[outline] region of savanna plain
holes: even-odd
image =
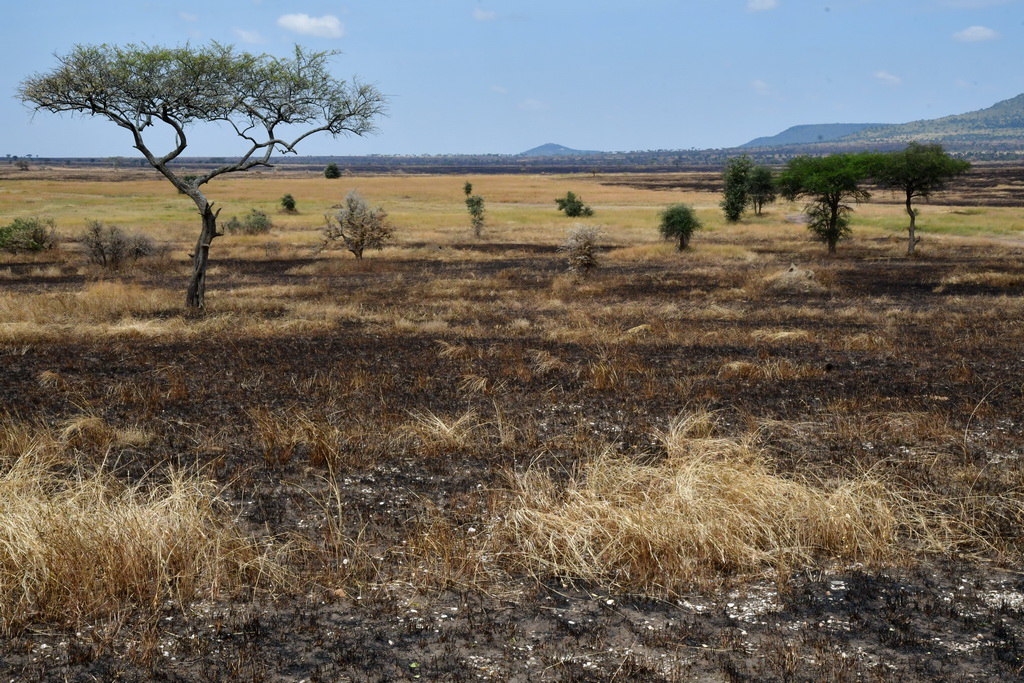
[[[268,234],[227,234],[213,242],[205,314],[187,315],[183,300],[199,218],[167,182],[139,169],[0,171],[0,223],[31,216],[52,217],[62,240],[54,251],[0,256],[0,672],[5,680],[321,681],[368,680],[930,681],[1015,680],[1024,674],[1024,364],[1024,170],[978,166],[948,191],[920,205],[918,255],[905,257],[906,215],[899,197],[880,191],[853,214],[853,235],[831,259],[800,222],[801,205],[779,202],[733,225],[723,221],[714,172],[648,175],[352,176],[331,180],[313,172],[269,171],[213,181],[207,195],[222,208],[221,222],[259,208],[274,223]],[[353,188],[395,224],[395,240],[359,261],[340,248],[316,251],[325,219]],[[89,220],[147,236],[160,248],[116,271],[88,262],[82,238]],[[570,274],[559,246],[579,222],[600,227],[601,265],[584,279]],[[682,253],[658,236],[659,211],[676,202],[693,204],[705,226]],[[482,237],[473,236],[462,190],[467,180],[487,204]],[[580,222],[558,214],[553,200],[572,190],[595,209]],[[295,213],[280,209],[285,193],[296,199]]]

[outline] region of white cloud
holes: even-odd
[[[778,0],[748,0],[746,7],[747,11],[754,12],[771,10],[778,7]]]
[[[266,42],[259,32],[237,28],[232,29],[232,31],[241,42],[245,43],[256,44]]]
[[[901,78],[886,71],[881,70],[874,73],[874,77],[880,81],[888,85],[893,85],[893,86],[902,84],[902,80]]]
[[[954,39],[961,42],[981,42],[996,39],[999,34],[995,31],[989,28],[982,26],[972,26],[952,35]]]
[[[322,17],[312,17],[306,14],[288,14],[280,17],[276,23],[281,27],[299,34],[325,38],[339,38],[345,35],[343,24],[334,15],[326,15]]]
[[[519,102],[518,108],[524,111],[536,112],[548,110],[550,106],[541,101],[534,99],[527,99]]]
[[[759,95],[766,96],[770,94],[771,90],[769,84],[762,80],[758,79],[751,82],[751,86],[755,92]]]
[[[506,94],[509,92],[508,88],[498,85],[492,85],[491,88],[492,91],[499,94]]]
[[[493,11],[489,11],[478,8],[473,10],[472,17],[478,21],[493,21],[497,19],[497,13]]]

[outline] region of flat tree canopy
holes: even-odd
[[[873,175],[881,186],[904,193],[906,210],[910,218],[907,254],[913,256],[918,240],[916,236],[916,211],[913,207],[913,198],[928,198],[934,193],[944,190],[952,179],[968,171],[971,166],[968,162],[950,157],[939,143],[925,144],[911,142],[903,150],[877,155],[873,162]]]
[[[838,241],[850,236],[849,215],[853,210],[850,202],[866,201],[871,194],[860,186],[871,172],[871,159],[870,155],[844,153],[820,157],[802,156],[791,159],[778,177],[776,183],[782,196],[791,201],[801,197],[807,198],[810,202],[804,209],[809,218],[808,227],[819,239],[827,244],[829,253],[834,255]]]
[[[373,130],[374,119],[383,113],[386,100],[373,85],[335,80],[326,69],[335,52],[310,52],[297,45],[290,59],[235,51],[233,47],[213,43],[209,46],[168,48],[129,44],[125,46],[75,46],[67,55],[57,55],[58,66],[50,72],[29,77],[20,84],[18,95],[37,110],[88,114],[105,118],[131,133],[135,147],[171,184],[194,201],[202,217],[202,227],[193,256],[193,273],[185,303],[190,308],[203,308],[209,245],[220,233],[216,227],[217,213],[200,188],[215,176],[269,165],[272,154],[296,152],[296,145],[315,133],[365,135]],[[238,137],[243,150],[237,159],[192,180],[177,174],[169,165],[187,149],[189,128],[198,123],[226,123]],[[165,139],[169,130],[174,140],[166,150],[156,151],[147,142],[147,137]]]

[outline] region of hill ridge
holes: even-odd
[[[866,145],[886,145],[905,144],[912,141],[923,142],[936,142],[946,145],[959,145],[982,143],[1005,148],[1024,149],[1024,93],[998,102],[989,107],[970,112],[897,124],[808,124],[790,127],[778,135],[757,138],[737,148],[762,148],[795,146],[820,143],[861,148]]]
[[[756,147],[767,147],[783,145],[804,144],[833,141],[859,132],[866,129],[888,127],[894,124],[878,123],[833,123],[831,124],[804,124],[793,126],[775,135],[759,137],[738,146],[739,148]]]

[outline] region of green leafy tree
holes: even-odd
[[[564,211],[567,217],[588,217],[593,215],[593,209],[589,206],[584,204],[582,200],[572,192],[568,191],[565,197],[554,199],[559,210]]]
[[[388,213],[381,207],[371,209],[366,201],[355,189],[346,196],[345,202],[335,216],[326,216],[327,224],[323,232],[324,238],[323,249],[330,242],[341,240],[356,259],[362,259],[364,250],[369,249],[382,249],[386,242],[392,239],[394,230],[388,219]]]
[[[917,210],[912,206],[915,198],[926,198],[947,188],[949,181],[969,171],[970,163],[950,157],[940,144],[923,144],[912,141],[904,150],[874,156],[872,175],[881,186],[904,194],[906,211],[909,216],[907,255],[912,257],[919,239],[916,235],[916,222]]]
[[[467,197],[471,196],[473,191],[473,186],[471,182],[467,181],[464,185],[463,189],[464,193]]]
[[[661,213],[660,231],[663,238],[677,240],[677,251],[687,250],[692,235],[703,227],[692,206],[680,203],[670,206]]]
[[[330,179],[337,179],[341,177],[342,173],[336,162],[329,162],[323,171],[325,178]]]
[[[851,204],[869,199],[871,194],[860,186],[871,172],[871,155],[843,153],[820,157],[802,156],[791,159],[777,179],[777,185],[782,196],[791,201],[801,198],[809,199],[805,212],[809,218],[808,229],[827,245],[829,254],[835,254],[838,242],[850,236],[849,215],[853,210]]]
[[[749,155],[744,154],[729,160],[723,173],[724,197],[720,204],[727,221],[732,222],[739,221],[748,203],[748,185],[753,163]]]
[[[110,46],[79,45],[58,58],[58,66],[48,73],[31,76],[19,85],[18,96],[39,111],[86,114],[107,119],[131,134],[134,147],[181,192],[193,200],[201,217],[201,227],[192,257],[192,274],[185,297],[188,309],[204,309],[207,265],[212,241],[222,234],[217,227],[218,212],[202,190],[210,180],[223,174],[270,166],[274,153],[296,153],[295,146],[316,133],[365,135],[373,130],[373,122],[384,111],[385,99],[373,86],[336,80],[328,71],[328,64],[337,52],[313,52],[296,45],[292,57],[282,58],[238,52],[232,47],[214,43],[206,47]],[[205,123],[220,123],[238,135],[242,153],[236,158],[188,183],[171,164],[187,149],[191,127]],[[156,141],[172,140],[161,154],[150,145]]]
[[[280,203],[282,208],[285,212],[292,213],[296,212],[296,201],[291,194],[286,194],[281,198]]]
[[[763,207],[776,201],[777,193],[774,176],[771,169],[765,166],[754,166],[750,172],[747,185],[748,201],[753,208],[756,216],[761,216]]]

